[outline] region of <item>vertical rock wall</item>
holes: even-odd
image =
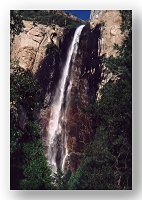
[[[96,125],[91,120],[91,116],[87,113],[83,112],[87,109],[91,99],[95,97],[99,100],[101,97],[101,88],[110,80],[117,80],[118,77],[115,77],[101,62],[101,57],[103,56],[107,57],[112,56],[116,56],[117,54],[113,47],[115,43],[119,45],[123,42],[123,37],[120,30],[121,18],[119,11],[92,11],[89,23],[84,27],[80,40],[78,52],[74,65],[71,71],[71,74],[73,82],[70,98],[69,107],[67,114],[67,129],[69,157],[69,166],[72,171],[76,170],[83,155],[84,150],[87,144],[91,141],[95,134],[92,128]],[[25,26],[24,30],[20,35],[16,36],[11,48],[11,57],[12,61],[18,60],[20,65],[21,66],[26,69],[31,69],[35,76],[38,80],[42,88],[41,98],[43,102],[43,106],[38,114],[39,123],[41,128],[43,142],[44,146],[47,146],[46,142],[48,125],[50,113],[50,107],[54,94],[56,86],[57,85],[66,59],[67,51],[73,36],[75,30],[66,31],[62,28],[56,25],[52,26],[35,25],[31,22],[24,22]],[[47,153],[45,148],[45,155]]]
[[[70,169],[74,172],[77,168],[83,155],[86,145],[89,144],[94,135],[92,127],[91,114],[85,112],[88,108],[92,95],[96,95],[100,74],[100,62],[98,54],[98,39],[100,36],[100,25],[96,26],[93,30],[91,30],[89,24],[83,29],[80,40],[78,52],[73,66],[71,72],[72,80],[73,80],[70,98],[70,103],[69,107],[67,120],[68,140],[69,162]]]
[[[101,35],[98,41],[99,43],[99,54],[102,58],[103,57],[107,58],[111,56],[116,57],[117,55],[117,50],[114,49],[114,45],[117,44],[117,45],[121,45],[124,38],[124,35],[121,34],[121,30],[120,28],[122,20],[119,10],[98,10],[96,11],[91,11],[90,24],[90,25],[92,29],[98,25],[96,24],[101,24]],[[115,76],[105,65],[102,65],[101,70],[101,76],[100,78],[101,80],[99,84],[99,88],[97,92],[97,99],[98,101],[101,97],[101,90],[106,83],[111,80],[115,82],[116,81],[117,81],[119,77]]]
[[[80,44],[77,57],[75,63],[74,69],[72,70],[73,78],[73,86],[71,92],[71,96],[70,109],[68,115],[68,146],[70,158],[70,166],[72,171],[76,170],[79,164],[80,160],[83,155],[84,150],[87,144],[90,143],[95,133],[95,122],[92,122],[88,112],[86,115],[83,111],[88,108],[90,102],[93,96],[98,100],[101,98],[101,89],[107,82],[111,80],[115,82],[119,78],[110,71],[101,61],[102,57],[117,56],[117,52],[114,48],[114,44],[122,45],[121,44],[123,40],[123,36],[120,29],[121,20],[120,11],[92,11],[89,24],[85,27],[82,33]]]

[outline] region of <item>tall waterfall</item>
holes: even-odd
[[[66,129],[66,123],[67,119],[66,118],[66,114],[68,106],[68,102],[72,85],[72,81],[70,75],[69,77],[69,72],[71,68],[73,65],[75,58],[77,53],[80,36],[84,25],[80,25],[76,30],[74,34],[74,36],[68,51],[67,57],[60,80],[57,87],[51,108],[50,118],[49,122],[48,131],[48,138],[47,142],[48,150],[48,160],[52,168],[52,172],[56,172],[58,167],[64,171],[65,165],[66,160],[68,156],[67,140]]]

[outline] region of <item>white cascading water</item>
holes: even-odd
[[[47,143],[48,149],[48,160],[52,168],[52,172],[56,172],[58,167],[63,171],[64,171],[65,165],[66,160],[68,156],[67,142],[66,127],[65,128],[66,120],[66,115],[68,103],[69,98],[72,85],[72,82],[71,77],[69,81],[68,87],[66,87],[69,74],[71,60],[73,64],[77,53],[77,52],[80,36],[84,25],[80,25],[76,30],[74,34],[74,36],[68,51],[67,58],[64,66],[63,69],[62,75],[57,88],[55,94],[52,105],[51,106],[51,111],[48,129],[48,139]],[[64,101],[65,99],[67,103],[64,109],[62,108]],[[67,92],[64,91],[66,90]]]

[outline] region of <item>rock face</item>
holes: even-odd
[[[99,18],[100,18],[101,14],[105,11],[99,10],[94,10],[96,11],[92,10],[91,9],[90,16],[90,21],[94,21]]]
[[[106,57],[112,56],[116,56],[116,52],[113,47],[114,47],[114,44],[116,44],[120,45],[121,44],[123,40],[123,36],[121,34],[120,25],[122,20],[120,15],[120,11],[115,10],[113,11],[106,10],[102,11],[91,11],[92,15],[90,16],[92,16],[90,20],[90,24],[93,29],[96,25],[97,24],[104,24],[101,29],[101,37],[99,42],[100,44],[100,55],[104,55],[104,53]]]
[[[119,78],[111,72],[108,68],[101,63],[102,56],[107,57],[113,56],[117,56],[117,53],[114,49],[114,44],[122,45],[123,37],[120,30],[121,19],[119,11],[96,11],[91,13],[90,26],[87,24],[82,33],[80,44],[74,67],[72,71],[73,77],[73,86],[71,92],[71,96],[70,109],[68,113],[68,144],[70,167],[72,171],[76,170],[79,164],[80,160],[83,155],[84,149],[89,142],[90,142],[94,135],[93,129],[95,126],[91,120],[91,118],[88,113],[86,114],[82,111],[88,108],[88,106],[93,95],[99,101],[101,97],[101,90],[107,82],[111,80],[115,82]]]
[[[100,60],[98,56],[98,40],[100,36],[100,27],[98,24],[92,31],[90,28],[89,23],[83,30],[81,35],[79,47],[75,62],[70,73],[72,78],[72,87],[71,91],[69,104],[69,108],[67,112],[67,128],[66,126],[67,133],[68,143],[67,141],[69,156],[69,166],[72,171],[76,170],[79,164],[80,160],[83,155],[84,149],[93,137],[92,123],[91,118],[88,114],[89,113],[85,114],[84,110],[87,109],[92,93],[95,97],[97,90],[97,86],[99,82],[99,78],[101,73],[100,68]],[[44,105],[40,112],[38,117],[41,129],[42,135],[42,140],[45,147],[45,155],[47,155],[47,142],[48,126],[50,114],[50,108],[58,81],[59,81],[63,66],[67,56],[67,52],[72,39],[74,34],[75,29],[64,32],[64,34],[62,42],[58,49],[55,45],[47,48],[47,54],[41,63],[41,65],[37,71],[36,76],[44,91],[43,97]]]
[[[48,46],[47,50],[46,51],[46,55],[44,59],[42,60],[41,65],[37,71],[35,75],[39,82],[43,90],[43,96],[42,94],[43,103],[43,107],[40,111],[39,116],[38,116],[41,129],[43,137],[43,142],[45,146],[47,146],[46,142],[47,138],[47,132],[50,114],[50,107],[52,103],[53,98],[56,90],[57,85],[61,76],[63,66],[66,59],[68,48],[70,44],[75,30],[71,30],[67,35],[65,31],[62,39],[62,43],[59,46],[55,45]]]
[[[72,171],[76,170],[83,155],[84,149],[94,136],[93,128],[96,126],[91,120],[91,116],[87,113],[83,112],[87,109],[91,99],[95,96],[98,101],[101,97],[101,88],[110,80],[116,81],[119,77],[114,76],[111,71],[106,68],[101,62],[102,56],[108,57],[111,56],[116,56],[117,54],[113,47],[115,43],[119,45],[122,43],[123,39],[120,29],[121,19],[119,11],[91,11],[90,20],[83,30],[80,40],[79,47],[75,62],[71,72],[73,82],[71,92],[68,112],[67,113],[67,131],[68,140],[67,144],[69,153],[69,166]],[[47,146],[46,142],[48,125],[50,114],[50,108],[58,81],[59,81],[63,66],[66,59],[68,49],[75,31],[74,29],[67,31],[56,25],[47,26],[39,24],[35,26],[32,22],[24,21],[25,28],[23,32],[15,38],[11,48],[11,60],[19,60],[19,63],[23,68],[32,70],[39,82],[42,88],[41,98],[43,102],[43,106],[38,114],[38,118],[42,134],[42,140],[45,147],[45,155]],[[21,119],[23,119],[22,115]]]
[[[100,61],[98,55],[98,39],[100,35],[100,26],[95,27],[95,29],[91,31],[89,24],[83,29],[81,36],[77,55],[71,71],[72,82],[72,86],[70,95],[69,108],[67,112],[67,133],[68,142],[69,164],[71,171],[75,171],[76,170],[83,155],[84,150],[86,146],[90,142],[94,135],[93,131],[92,126],[91,116],[85,112],[90,102],[90,98],[93,93],[94,97],[96,95],[97,87],[99,81],[100,73]],[[65,37],[69,38],[69,34]]]
[[[114,48],[114,44],[121,45],[124,38],[124,35],[121,34],[120,26],[122,21],[120,13],[120,11],[116,10],[98,10],[96,11],[91,11],[90,20],[90,25],[92,28],[96,27],[97,24],[102,24],[101,27],[101,36],[98,41],[99,43],[99,55],[104,57],[107,58],[111,56],[115,57],[117,56],[117,52]],[[114,75],[113,74],[110,70],[103,65],[101,67],[101,79],[97,93],[97,100],[100,100],[101,96],[102,95],[100,91],[106,83],[110,80],[114,81],[114,82],[118,80],[118,77]]]
[[[46,26],[40,24],[34,25],[33,22],[29,21],[23,21],[25,29],[20,34],[15,36],[14,41],[11,48],[11,60],[14,61],[18,61],[20,66],[26,69],[28,68],[29,69],[33,71],[33,73],[36,73],[41,62],[44,59],[45,55],[48,45],[53,44],[59,46],[59,43],[63,35],[64,28],[62,28],[57,25]]]

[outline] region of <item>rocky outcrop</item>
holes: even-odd
[[[98,24],[101,24],[101,35],[98,41],[99,45],[99,56],[107,58],[111,56],[116,57],[117,55],[117,50],[114,49],[114,45],[117,44],[117,45],[121,45],[124,38],[124,36],[121,32],[120,26],[122,21],[120,13],[120,11],[116,10],[98,10],[96,11],[91,11],[90,20],[90,25],[92,29]],[[101,90],[106,83],[111,80],[115,82],[116,81],[120,78],[119,77],[115,75],[103,64],[101,67],[101,76],[100,78],[101,80],[98,87],[99,88],[97,92],[97,100],[100,100],[102,95],[101,92]]]
[[[115,50],[114,49],[114,44],[116,44],[120,45],[122,42],[124,37],[121,34],[120,25],[122,20],[120,15],[120,11],[116,10],[105,10],[103,11],[92,11],[92,17],[90,20],[90,25],[93,29],[97,24],[102,24],[101,29],[101,36],[99,41],[100,47],[100,55],[105,55],[106,57],[115,56],[117,55],[117,51]]]
[[[33,71],[33,73],[36,73],[43,59],[45,58],[46,52],[48,45],[53,44],[57,46],[59,46],[60,40],[61,40],[63,36],[64,28],[62,28],[57,25],[53,25],[47,26],[39,24],[34,24],[33,22],[29,21],[23,21],[24,25],[24,29],[23,30],[20,34],[15,36],[13,43],[11,47],[11,60],[14,61],[18,61],[20,66],[24,68],[25,69],[29,69]]]
[[[94,10],[96,11],[92,10],[91,9],[90,16],[90,21],[94,21],[98,19],[99,17],[100,19],[101,14],[105,12],[102,10]]]

